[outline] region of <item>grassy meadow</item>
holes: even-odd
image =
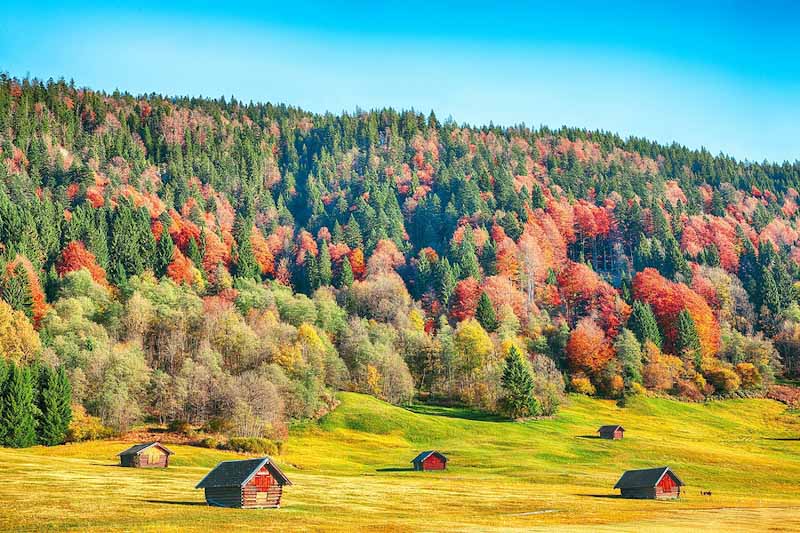
[[[317,423],[294,427],[281,455],[274,457],[295,484],[286,488],[281,510],[237,510],[206,507],[202,492],[192,487],[220,460],[242,457],[232,453],[177,445],[168,471],[118,468],[115,454],[131,443],[116,441],[101,441],[48,448],[0,449],[0,530],[161,531],[284,530],[395,531],[490,531],[551,529],[569,531],[666,531],[708,529],[717,531],[800,530],[800,414],[787,411],[784,405],[768,400],[731,400],[694,405],[665,399],[639,398],[623,409],[610,402],[573,395],[555,418],[514,424],[467,410],[421,406],[402,409],[366,396],[344,393],[340,407]],[[624,469],[668,465],[688,484],[681,502],[623,500],[615,497],[614,484]],[[450,458],[446,472],[412,472],[408,461],[419,451],[434,447]],[[603,423],[621,423],[628,430],[622,442],[596,439],[594,430]],[[712,496],[700,496],[700,491],[712,491]]]

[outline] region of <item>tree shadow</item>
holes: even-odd
[[[376,469],[376,472],[403,472],[414,471],[414,467],[389,467],[387,468],[380,468]]]
[[[575,437],[577,438],[584,439],[591,439],[600,440],[600,437],[597,435],[579,435]]]
[[[147,503],[162,504],[169,505],[192,506],[205,506],[209,505],[205,502],[187,501],[181,501],[159,500],[139,500]]]
[[[419,414],[444,417],[486,422],[508,422],[510,419],[497,414],[470,408],[460,407],[447,407],[434,405],[420,404],[415,404],[405,407],[408,411]]]

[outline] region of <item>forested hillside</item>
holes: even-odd
[[[517,417],[554,413],[566,389],[615,398],[651,392],[691,399],[740,393],[765,393],[778,376],[800,373],[800,292],[799,164],[759,164],[607,133],[573,129],[469,127],[412,112],[379,111],[318,115],[282,105],[95,92],[62,82],[0,78],[0,352],[18,365],[41,364],[66,370],[74,402],[118,431],[148,417],[206,426],[232,435],[282,438],[288,421],[317,416],[331,407],[335,389],[356,390],[398,403],[414,396],[463,403]]]

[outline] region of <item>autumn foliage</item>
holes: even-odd
[[[81,241],[72,241],[65,246],[56,263],[56,269],[58,274],[62,277],[68,273],[84,268],[88,270],[96,282],[106,287],[109,286],[106,276],[105,270],[97,264],[94,254],[87,250]]]

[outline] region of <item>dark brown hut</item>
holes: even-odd
[[[135,445],[119,453],[120,461],[120,465],[124,467],[145,468],[151,468],[158,467],[165,468],[169,466],[169,457],[174,453],[163,445],[158,442],[149,442]]]
[[[424,451],[417,456],[411,461],[414,466],[414,470],[420,471],[437,470],[446,470],[447,457],[437,451]]]
[[[623,438],[625,429],[619,425],[604,425],[597,430],[599,434],[601,439],[619,440]]]
[[[626,471],[613,488],[620,489],[622,498],[643,499],[675,499],[680,497],[681,489],[684,484],[670,468],[664,467]]]
[[[220,463],[200,481],[196,487],[205,489],[205,498],[209,505],[221,507],[250,508],[276,508],[280,507],[283,486],[292,484],[285,475],[269,457],[253,459],[225,461]]]

